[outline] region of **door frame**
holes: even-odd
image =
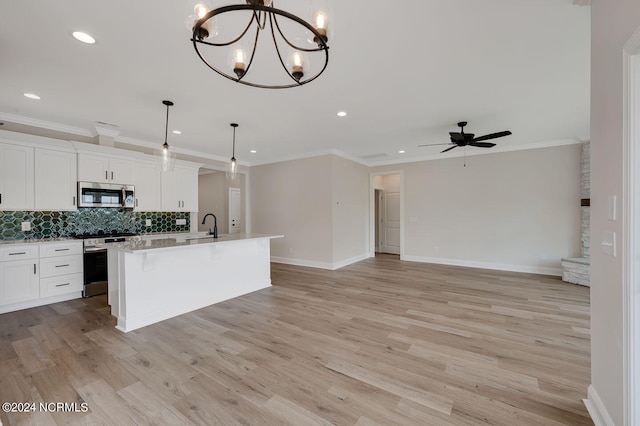
[[[622,225],[623,301],[623,336],[624,424],[640,424],[640,353],[640,236],[638,215],[640,214],[640,26],[625,45],[623,51],[623,168],[623,221]]]
[[[393,175],[397,174],[400,175],[400,259],[404,260],[404,245],[405,241],[404,224],[404,170],[390,170],[392,171],[376,172],[370,173],[370,199],[369,214],[370,218],[369,225],[369,257],[375,257],[376,246],[375,248],[376,218],[375,199],[376,195],[375,190],[375,177],[378,176]]]

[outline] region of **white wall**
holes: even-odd
[[[244,174],[239,174],[237,179],[233,181],[228,181],[226,177],[226,173],[222,171],[217,171],[213,173],[200,174],[198,178],[198,188],[199,210],[197,217],[197,231],[207,231],[213,228],[213,218],[207,218],[206,224],[202,225],[202,219],[208,213],[212,213],[216,216],[219,234],[224,234],[228,233],[229,225],[229,188],[240,188],[241,192],[245,190],[245,178]],[[246,227],[246,215],[245,196],[241,193],[241,231],[245,233]]]
[[[617,196],[617,208],[621,212],[621,197],[623,193],[622,171],[624,162],[623,147],[623,46],[640,25],[640,2],[636,0],[617,0],[613,1],[593,0],[591,8],[592,25],[591,101],[591,221],[592,250],[591,255],[591,350],[592,390],[602,402],[603,407],[616,425],[623,425],[624,420],[623,361],[623,268],[621,256],[614,258],[603,253],[599,245],[604,231],[614,231],[621,237],[622,223],[620,218],[614,221],[608,219],[608,198],[613,195]],[[618,253],[621,248],[618,237]]]
[[[333,263],[332,196],[332,170],[333,156],[323,156],[252,167],[250,179],[252,229],[254,233],[283,234],[284,238],[271,240],[271,255],[276,260],[297,264],[330,268]]]
[[[218,225],[218,231],[220,234],[228,232],[227,226],[228,206],[227,204],[228,194],[225,199],[225,193],[229,191],[226,188],[226,179],[224,171],[223,172],[210,173],[199,175],[198,182],[198,199],[199,203],[198,222],[198,231],[207,231],[213,228],[213,218],[207,218],[206,224],[202,225],[202,220],[206,213],[212,213],[216,216]]]
[[[369,231],[368,227],[369,215],[369,171],[368,167],[340,157],[332,156],[332,212],[333,262],[335,267],[368,257]]]
[[[577,145],[474,156],[467,158],[467,166],[463,168],[463,159],[455,158],[378,167],[373,171],[398,170],[404,171],[404,245],[404,259],[561,275],[560,258],[580,255],[580,182],[581,146]]]

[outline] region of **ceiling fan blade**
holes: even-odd
[[[457,145],[455,145],[442,151],[440,152],[443,153],[444,153],[449,151],[459,146]]]
[[[437,146],[447,145],[451,145],[451,142],[447,143],[431,144],[426,144],[418,145],[418,147],[422,147]]]
[[[509,131],[501,131],[503,132],[499,132],[485,135],[474,139],[474,142],[482,141],[506,136],[513,134]]]
[[[495,143],[483,142],[477,142],[473,141],[468,144],[470,146],[480,147],[485,148],[490,148],[495,146],[496,145]]]

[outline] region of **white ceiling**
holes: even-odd
[[[182,135],[169,134],[169,145],[178,152],[222,159],[230,157],[232,131],[228,123],[238,122],[236,156],[242,164],[259,164],[332,151],[371,164],[391,163],[462,154],[463,148],[440,155],[443,146],[417,148],[417,144],[446,143],[459,120],[469,121],[466,131],[479,135],[510,129],[514,135],[497,140],[492,152],[575,142],[589,138],[590,7],[573,5],[571,0],[402,0],[394,2],[355,0],[330,1],[334,36],[330,42],[330,62],[324,74],[308,85],[281,91],[245,87],[216,75],[197,58],[184,22],[187,1],[117,0],[1,0],[0,7],[0,119],[8,130],[16,122],[86,136],[95,135],[96,121],[117,125],[117,141],[155,147],[164,141],[165,109],[162,99],[172,100],[169,127],[182,130]],[[308,0],[274,0],[276,7],[306,15]],[[79,28],[98,39],[95,45],[85,45],[72,38],[71,33]],[[42,96],[38,101],[23,97],[27,91]],[[467,155],[490,151],[469,147]],[[335,116],[340,109],[349,112],[345,119]],[[359,158],[375,154],[380,158],[369,160]],[[234,3],[239,0],[218,1],[218,5]]]

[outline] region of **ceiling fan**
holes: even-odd
[[[460,127],[460,132],[450,132],[450,143],[419,145],[419,147],[445,145],[454,145],[440,152],[444,153],[458,147],[471,146],[485,148],[491,148],[497,144],[484,141],[506,136],[513,134],[509,131],[505,131],[489,134],[475,138],[474,137],[475,135],[471,133],[464,133],[464,128],[467,124],[466,120],[456,124]]]

